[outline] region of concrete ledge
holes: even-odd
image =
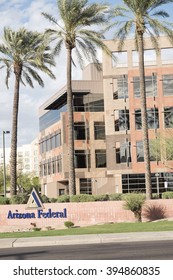
[[[173,240],[173,231],[163,231],[161,232],[136,232],[126,233],[104,234],[97,234],[85,235],[67,236],[63,236],[41,237],[26,238],[12,239],[0,239],[0,248],[23,247],[57,246],[64,245],[87,244],[111,243],[127,242],[150,241],[169,240]]]
[[[7,238],[5,239],[0,239],[0,248],[12,248],[14,243],[16,240],[16,238]]]

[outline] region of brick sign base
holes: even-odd
[[[132,212],[123,208],[124,201],[107,201],[103,202],[96,202],[74,203],[45,203],[43,209],[26,209],[27,205],[0,205],[0,232],[27,231],[33,230],[33,227],[41,228],[42,230],[53,229],[60,229],[65,227],[64,224],[65,221],[71,221],[77,226],[85,226],[97,224],[111,223],[128,222],[135,222],[136,220]],[[154,200],[148,201],[144,207],[143,214],[143,221],[155,220],[160,219],[173,217],[173,202],[172,198],[167,200]]]

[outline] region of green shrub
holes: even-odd
[[[50,198],[50,202],[52,203],[56,203],[57,202],[57,198]]]
[[[0,205],[5,205],[10,203],[9,199],[5,197],[0,196]]]
[[[28,195],[26,194],[17,194],[19,195],[15,195],[10,198],[10,203],[13,204],[26,204],[28,201]]]
[[[120,193],[114,193],[109,195],[109,200],[112,201],[118,201],[122,200],[122,194]]]
[[[79,195],[75,195],[71,196],[70,201],[73,202],[88,202],[95,201],[94,196],[86,194],[77,194]]]
[[[152,199],[159,199],[159,197],[160,199],[159,194],[155,193],[153,194],[152,195]]]
[[[144,205],[146,198],[147,197],[143,194],[134,193],[131,193],[123,195],[123,200],[125,200],[124,209],[129,210],[131,210],[134,214],[138,221],[141,222],[142,220],[142,206]]]
[[[50,201],[50,200],[46,195],[42,195],[41,198],[42,202],[45,203],[49,203]]]
[[[41,228],[34,227],[33,230],[34,231],[41,231]]]
[[[68,228],[72,228],[74,225],[74,223],[70,221],[66,221],[65,223],[64,221],[64,225]]]
[[[61,203],[65,203],[70,201],[70,196],[68,195],[62,195],[57,198],[57,202]]]
[[[93,196],[95,201],[108,201],[109,200],[109,196],[106,194],[102,194],[104,195],[95,195]]]
[[[173,199],[173,192],[169,191],[162,193],[162,198],[165,199]]]

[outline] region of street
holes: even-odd
[[[102,244],[80,245],[71,245],[42,247],[16,248],[0,249],[0,260],[173,260],[173,240],[166,240],[164,241],[159,241],[137,242],[128,242],[112,243]]]

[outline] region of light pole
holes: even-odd
[[[3,131],[3,165],[4,169],[3,167],[4,179],[4,197],[6,197],[6,170],[5,155],[5,134],[9,134],[11,132],[9,131]]]

